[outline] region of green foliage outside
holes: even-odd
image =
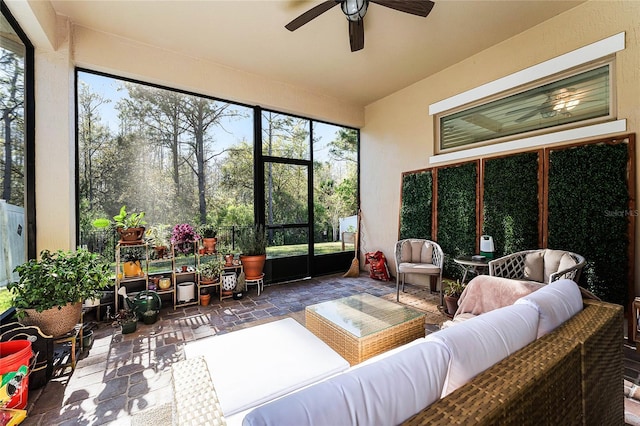
[[[628,265],[628,231],[629,215],[636,214],[628,210],[627,166],[628,156],[628,144],[595,144],[560,150],[550,151],[549,190],[548,247],[569,250],[580,254],[587,259],[587,266],[583,269],[580,284],[605,301],[627,305]]]
[[[254,109],[227,102],[119,80],[79,73],[78,104],[80,244],[102,253],[106,259],[113,259],[113,233],[100,233],[91,225],[97,217],[112,218],[124,204],[129,211],[144,212],[148,227],[171,226],[185,222],[195,227],[207,223],[219,229],[254,225],[254,144],[262,144],[263,155],[296,160],[309,160],[313,148],[315,241],[337,241],[340,218],[357,214],[357,131],[271,111],[262,111],[262,141],[253,141]],[[265,162],[264,177],[257,177],[258,184],[264,183],[266,225],[308,222],[307,165],[276,162]],[[102,78],[123,93],[121,97],[113,98],[98,91],[91,84]],[[103,113],[108,107],[118,112],[117,127],[107,121]],[[221,244],[231,245],[228,232],[218,236]],[[286,243],[307,243],[289,238]],[[308,239],[308,233],[297,237]],[[310,141],[312,125],[314,140]]]
[[[445,255],[445,264],[443,274],[448,277],[455,278],[462,278],[461,268],[453,262],[453,258],[463,255],[469,255],[475,253],[476,239],[476,185],[477,177],[476,162],[463,164],[459,166],[442,168],[438,170],[438,203],[437,207],[438,223],[438,241]]]
[[[418,238],[431,239],[432,217],[432,171],[423,171],[425,172],[413,173],[404,175],[402,185],[402,196],[400,218],[400,239],[413,238]]]
[[[538,222],[539,214],[538,191],[538,156],[537,152],[533,152],[486,160],[484,171],[484,213],[483,234],[493,236],[495,248],[495,257],[524,250],[538,248]]]

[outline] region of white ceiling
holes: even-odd
[[[125,0],[50,0],[57,13],[68,17],[75,24],[128,38],[309,89],[314,92],[363,106],[388,95],[578,5],[583,1],[437,0],[429,17],[422,18],[397,11],[372,3],[365,17],[365,48],[352,54],[349,47],[348,24],[339,7],[335,7],[294,32],[285,29],[283,25],[322,1],[278,0]]]

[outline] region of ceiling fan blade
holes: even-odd
[[[435,4],[433,1],[427,0],[369,0],[373,3],[403,12],[423,17],[428,16]]]
[[[541,106],[516,119],[515,122],[520,123],[525,121],[533,117],[539,113],[540,113],[543,108]]]
[[[290,22],[284,27],[290,31],[293,31],[304,25],[328,10],[335,6],[339,4],[339,1],[333,0],[327,0],[310,9],[299,16]]]
[[[354,21],[349,21],[349,34],[351,50],[353,52],[363,49],[364,45],[364,29],[363,20],[359,19]]]

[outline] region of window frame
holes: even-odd
[[[34,66],[35,62],[34,47],[3,0],[0,4],[0,12],[18,36],[25,47],[24,80],[25,90],[24,97],[25,103],[24,110],[25,130],[25,187],[24,192],[26,236],[25,241],[27,259],[33,259],[37,258],[36,219],[36,195],[35,172],[35,71]]]

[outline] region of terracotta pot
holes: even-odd
[[[247,280],[253,280],[261,278],[264,266],[266,259],[266,255],[261,255],[249,256],[241,255],[240,258],[245,274]]]
[[[203,238],[202,242],[205,249],[208,254],[212,254],[216,252],[216,250],[217,238]]]
[[[144,275],[142,269],[140,262],[141,261],[128,261],[123,264],[123,269],[125,278],[126,277],[139,277]]]
[[[120,235],[120,244],[130,245],[137,244],[141,243],[145,231],[145,227],[137,227],[135,228],[117,228],[117,230]]]
[[[54,307],[39,313],[34,309],[24,309],[26,315],[21,322],[26,325],[31,325],[38,326],[44,334],[50,335],[56,338],[64,335],[73,329],[80,320],[82,308],[82,303],[78,302],[73,304],[69,303],[64,306],[60,309]]]
[[[225,262],[224,266],[228,267],[233,266],[234,255],[232,254],[228,254],[224,256]]]
[[[154,249],[156,253],[156,257],[159,259],[163,259],[166,254],[167,248],[166,246],[155,246]]]
[[[446,314],[450,317],[452,318],[456,311],[458,307],[458,303],[459,297],[448,296],[446,295],[445,294],[444,299],[447,310]]]
[[[205,294],[200,296],[200,304],[203,306],[208,306],[210,302],[211,295],[209,294]]]

